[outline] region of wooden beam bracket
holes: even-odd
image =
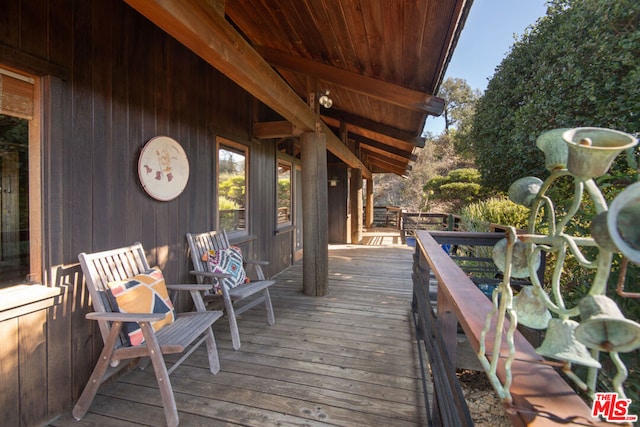
[[[289,137],[299,137],[304,131],[288,121],[276,121],[272,122],[253,122],[253,137],[257,139],[286,138]]]

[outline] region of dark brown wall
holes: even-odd
[[[346,165],[337,165],[332,163],[328,168],[328,178],[337,177],[339,182],[336,187],[328,186],[328,225],[329,243],[334,244],[343,244],[349,242],[349,235],[347,227],[348,204],[347,206],[349,189],[348,172]]]
[[[43,76],[43,252],[47,284],[69,283],[58,306],[0,323],[0,340],[15,343],[15,357],[3,364],[1,373],[13,372],[10,382],[1,381],[0,414],[12,413],[12,425],[36,426],[72,407],[92,369],[102,342],[94,325],[83,318],[89,307],[76,267],[78,253],[102,250],[141,241],[147,251],[150,264],[162,266],[168,281],[190,281],[185,233],[214,229],[214,202],[216,198],[215,138],[219,135],[250,146],[250,232],[256,237],[247,248],[255,257],[274,261],[265,273],[272,275],[289,265],[291,245],[284,244],[291,233],[275,236],[275,147],[271,140],[252,145],[249,135],[254,108],[251,96],[119,0],[0,0],[0,63]],[[181,143],[190,161],[190,178],[184,193],[170,202],[159,202],[146,195],[137,178],[137,160],[144,143],[156,135],[168,135]],[[26,368],[25,360],[37,361],[38,370],[32,370],[28,378],[18,379],[17,372]],[[60,275],[55,274],[59,266],[65,266]]]

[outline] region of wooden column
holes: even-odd
[[[359,244],[362,240],[363,218],[363,184],[362,173],[360,169],[355,169],[351,169],[350,195],[351,213],[351,244]]]
[[[365,225],[366,229],[370,229],[373,227],[374,217],[374,208],[373,185],[373,179],[366,179],[366,190]]]
[[[303,134],[301,138],[302,191],[303,239],[303,294],[310,296],[324,296],[328,294],[328,215],[327,210],[328,202],[327,173],[326,134],[319,132],[309,132]]]

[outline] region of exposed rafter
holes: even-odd
[[[413,134],[399,129],[364,118],[356,115],[334,110],[324,110],[321,117],[328,123],[336,123],[336,121],[341,121],[347,123],[349,131],[365,136],[371,139],[383,141],[390,145],[394,145],[392,141],[397,141],[408,144],[421,148],[425,146],[425,138]]]
[[[300,129],[295,127],[291,122],[285,121],[276,121],[272,122],[253,122],[253,137],[259,139],[264,139],[279,138],[299,136],[304,132]]]
[[[380,157],[370,152],[367,156],[367,160],[372,167],[373,170],[377,172],[375,167],[379,167],[380,171],[394,173],[398,175],[404,175],[411,170],[411,166],[405,166],[407,167],[400,166],[395,162],[391,162],[385,157]]]
[[[359,146],[361,150],[369,151],[370,152],[384,157],[388,159],[395,160],[400,162],[410,160],[406,158],[398,155],[392,154],[382,149],[371,146],[364,144],[363,144]]]
[[[412,153],[400,152],[400,154],[390,152],[388,148],[376,143],[377,142],[368,140],[367,142],[359,140],[359,149],[383,155],[391,159],[401,162],[416,161],[418,156]]]
[[[128,4],[221,72],[297,127],[305,131],[324,131],[327,136],[327,149],[350,166],[361,169],[365,178],[371,178],[371,172],[330,130],[295,92],[230,24],[221,15],[216,7],[194,0],[125,0]]]
[[[363,94],[405,108],[438,116],[444,111],[444,100],[438,97],[384,81],[365,76],[325,64],[294,56],[272,49],[261,46],[256,49],[267,62],[275,67],[297,72],[323,80],[340,87]]]

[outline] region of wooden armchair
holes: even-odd
[[[230,327],[233,349],[238,350],[241,345],[236,316],[264,302],[267,313],[267,321],[270,326],[276,323],[268,288],[276,283],[275,280],[266,280],[261,265],[268,265],[267,261],[249,260],[243,257],[243,263],[253,265],[255,269],[258,280],[243,284],[230,288],[224,285],[220,286]],[[209,250],[222,250],[230,247],[229,241],[226,232],[211,231],[197,234],[187,233],[187,237],[194,269],[191,274],[195,275],[199,284],[216,280],[222,281],[230,276],[224,274],[214,273],[209,270],[208,263],[206,256]],[[244,300],[257,294],[261,296],[240,303]]]
[[[167,285],[166,289],[173,291],[189,291],[196,307],[200,311],[176,314],[174,321],[163,326],[156,332],[152,322],[164,321],[166,313],[144,313],[120,312],[112,290],[115,283],[130,284],[134,278],[144,277],[151,271],[158,277],[159,270],[150,270],[142,245],[137,243],[131,246],[91,254],[81,253],[79,258],[95,312],[86,315],[87,319],[97,320],[104,343],[104,347],[92,374],[72,412],[75,419],[79,420],[86,414],[101,384],[117,371],[121,360],[145,357],[150,357],[158,383],[166,419],[169,426],[177,426],[179,421],[177,409],[169,376],[197,347],[206,342],[210,369],[211,373],[216,374],[220,368],[217,350],[211,326],[224,314],[220,311],[206,311],[201,292],[212,287],[207,285]],[[124,322],[134,322],[139,325],[144,341],[138,345],[131,345],[132,340],[123,333]],[[163,354],[185,353],[170,369],[166,367]],[[159,279],[155,284],[164,283],[164,279]]]

